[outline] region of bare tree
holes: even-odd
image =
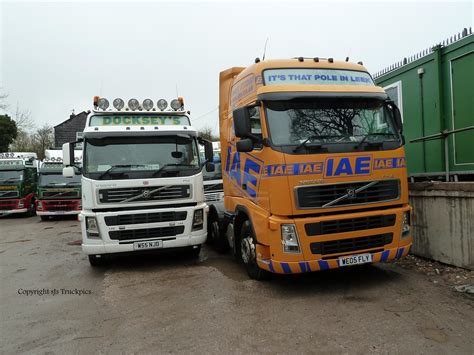
[[[45,124],[34,132],[32,136],[32,143],[33,151],[37,153],[38,157],[40,160],[44,159],[44,154],[46,149],[51,149],[54,145],[54,131],[52,126]]]
[[[198,129],[198,133],[199,137],[212,141],[216,141],[219,140],[219,137],[214,135],[213,132],[212,128],[208,126],[206,126],[199,130]]]
[[[34,121],[31,116],[31,112],[28,110],[24,110],[20,109],[20,107],[18,103],[17,102],[15,113],[14,111],[13,118],[16,123],[19,130],[24,131],[29,131],[35,128],[35,124]]]
[[[8,94],[4,93],[0,93],[0,110],[1,110],[5,111],[8,107],[9,106],[6,102],[5,100],[8,96]]]

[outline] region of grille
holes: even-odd
[[[305,186],[297,188],[297,204],[299,208],[310,208],[333,207],[372,203],[393,200],[399,198],[400,185],[399,180],[382,180],[370,182],[360,182],[336,184],[328,184],[313,186]]]
[[[123,225],[130,224],[153,223],[179,221],[185,220],[187,216],[187,211],[181,211],[179,212],[166,212],[148,213],[125,215],[108,216],[104,218],[104,219],[107,226]]]
[[[184,232],[184,226],[178,226],[176,227],[166,227],[143,229],[130,230],[116,231],[110,231],[109,234],[110,239],[124,241],[122,240],[143,239],[158,238],[175,236]]]
[[[380,248],[387,244],[391,244],[393,236],[392,233],[385,233],[387,234],[382,234],[363,237],[353,238],[320,242],[315,242],[310,244],[311,252],[314,254],[319,254],[323,255],[344,253],[367,249]]]
[[[99,201],[102,203],[107,203],[120,202],[129,199],[134,199],[129,202],[150,201],[158,201],[178,199],[189,198],[190,196],[190,185],[171,185],[167,186],[141,187],[130,188],[108,189],[99,190]]]
[[[0,191],[0,199],[5,198],[14,198],[19,196],[19,192],[16,190],[14,191]]]
[[[43,207],[45,211],[68,211],[75,210],[78,208],[78,204],[79,200],[74,200],[76,201],[43,201]]]
[[[223,201],[224,197],[224,193],[222,192],[214,192],[212,193],[205,193],[204,197],[206,202],[214,202]]]
[[[43,191],[42,196],[42,198],[67,198],[79,198],[79,192],[77,191],[53,192],[55,191]]]
[[[309,236],[329,234],[338,233],[361,230],[379,228],[393,226],[395,222],[396,217],[393,213],[392,215],[371,216],[367,217],[345,219],[326,221],[316,223],[306,224],[305,227],[306,234]]]
[[[13,200],[9,200],[1,201],[0,199],[0,210],[8,210],[17,208],[17,201]]]
[[[219,183],[215,184],[207,184],[209,185],[204,184],[204,192],[210,192],[223,191],[223,183]]]

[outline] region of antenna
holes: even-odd
[[[262,60],[265,60],[266,51],[267,45],[269,38],[270,37],[267,37],[265,42],[263,56],[262,55]]]
[[[176,82],[175,86],[176,84],[176,97],[179,97],[178,92],[178,86]]]

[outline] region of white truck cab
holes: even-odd
[[[152,249],[186,248],[196,256],[207,237],[207,205],[204,200],[203,181],[201,169],[205,163],[199,156],[198,142],[205,145],[207,160],[212,160],[212,142],[197,139],[197,132],[191,125],[182,98],[171,101],[171,109],[167,109],[167,102],[161,98],[155,106],[152,100],[147,99],[141,104],[135,99],[129,100],[126,109],[123,99],[114,99],[114,110],[108,109],[108,99],[94,97],[94,108],[88,116],[83,136],[82,199],[82,210],[79,216],[83,238],[82,247],[92,266],[103,264],[108,254],[144,251]],[[73,143],[66,143],[63,147],[64,166],[63,173],[66,177],[72,174]]]

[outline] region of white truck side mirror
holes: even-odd
[[[62,172],[63,176],[67,178],[71,178],[75,176],[75,171],[73,166],[67,166],[69,167],[64,167]]]
[[[63,159],[63,166],[70,166],[74,164],[74,147],[73,143],[64,143],[62,147]]]

